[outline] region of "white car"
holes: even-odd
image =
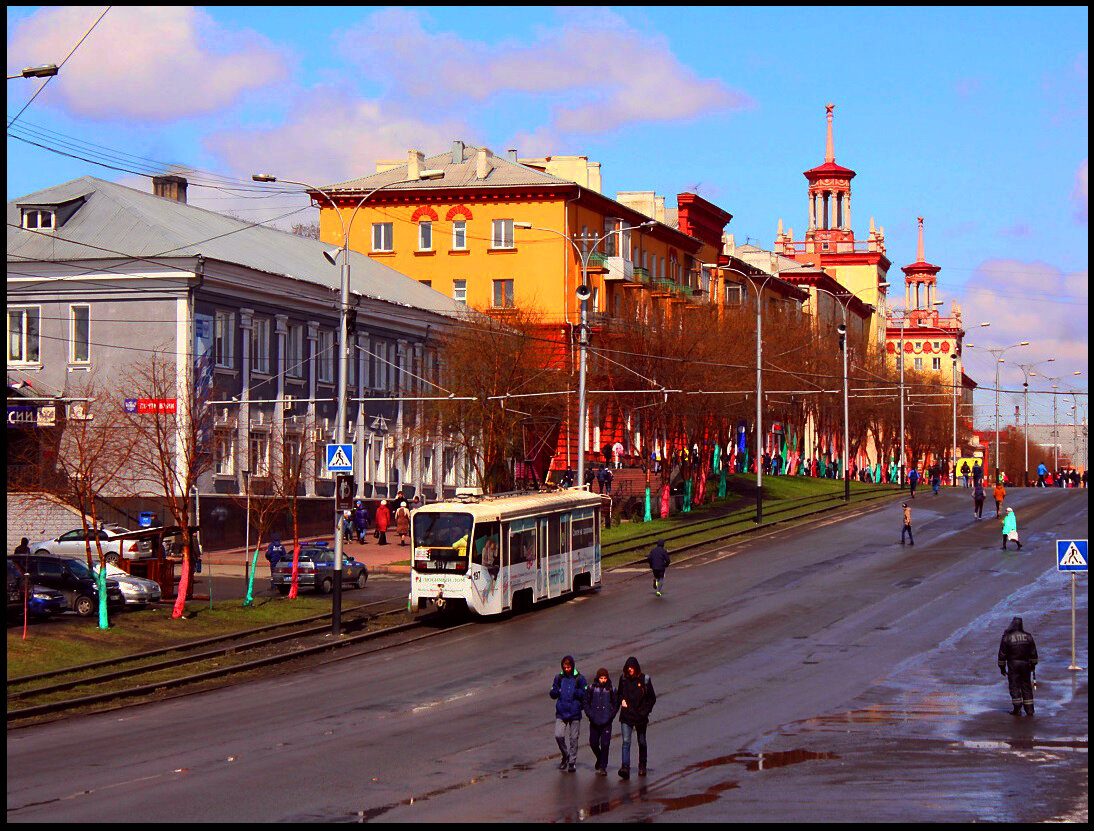
[[[121,557],[140,559],[151,555],[151,543],[147,540],[116,540],[117,535],[128,533],[128,529],[115,525],[105,525],[98,530],[92,529],[86,532],[81,528],[67,532],[55,538],[31,543],[30,551],[35,554],[50,554],[77,558],[86,560],[86,542],[90,534],[98,534],[106,560],[109,564],[116,564]],[[93,558],[96,554],[95,537],[91,536],[91,547]]]
[[[120,568],[107,562],[106,573],[108,579],[116,580],[124,598],[126,606],[144,606],[151,602],[159,602],[161,598],[161,587],[156,581],[131,575]],[[99,569],[95,568],[93,572],[97,577]]]

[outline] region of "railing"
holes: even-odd
[[[589,267],[604,268],[607,266],[608,255],[600,251],[595,251],[589,256],[588,265]]]
[[[830,241],[825,249],[823,241],[808,242],[804,241],[784,242],[778,243],[780,252],[790,252],[802,254],[809,253],[863,253],[874,252],[883,253],[882,249],[876,243],[864,240],[856,240],[852,241]]]
[[[634,280],[648,284],[651,282],[650,272],[647,268],[639,266],[635,266],[633,270]]]

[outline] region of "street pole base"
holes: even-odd
[[[1068,670],[1075,671],[1081,671],[1083,668],[1079,666],[1073,665],[1072,665],[1068,667]]]

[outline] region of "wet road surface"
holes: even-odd
[[[1027,821],[1087,817],[1087,670],[1070,673],[1070,582],[1055,570],[1054,538],[1087,538],[1086,491],[1021,491],[1012,499],[1025,547],[1004,554],[997,520],[973,521],[967,492],[920,496],[912,504],[917,546],[899,546],[900,501],[846,520],[769,534],[669,568],[665,598],[654,598],[646,573],[613,573],[600,592],[497,623],[482,623],[415,647],[151,706],[8,732],[8,821],[144,820],[393,821],[743,821]],[[594,777],[584,723],[577,774],[559,772],[549,688],[561,655],[569,653],[588,677],[603,664],[616,680],[626,656],[637,655],[659,691],[649,730],[649,776],[617,779],[621,743],[616,724],[609,777]],[[1014,614],[1022,615],[1040,651],[1036,717],[1010,717],[1007,687],[994,662],[1001,632]],[[1088,666],[1085,577],[1080,579],[1078,664]]]

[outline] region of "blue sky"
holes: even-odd
[[[871,216],[885,228],[893,287],[903,287],[899,267],[915,260],[917,214],[925,216],[927,260],[941,266],[939,297],[961,302],[966,322],[991,320],[973,342],[996,347],[1029,338],[1034,343],[1011,361],[1057,357],[1056,374],[1080,370],[1079,387],[1087,385],[1087,12],[1085,8],[868,9],[856,8],[522,8],[518,17],[495,8],[209,7],[115,7],[19,120],[8,138],[8,199],[88,173],[146,188],[147,180],[61,156],[12,138],[13,132],[58,147],[62,136],[111,148],[126,167],[138,156],[244,181],[258,168],[289,178],[335,181],[373,171],[377,158],[403,158],[411,146],[430,155],[446,151],[454,138],[527,155],[582,154],[603,164],[604,192],[651,189],[667,196],[693,189],[735,215],[728,230],[770,248],[779,218],[801,239],[806,227],[806,170],[824,161],[824,104],[835,103],[835,160],[854,171],[852,213],[856,234],[864,237]],[[8,70],[62,59],[105,7],[8,8]],[[194,187],[192,202],[251,218],[268,218],[300,207],[297,198]],[[9,121],[41,81],[9,80]],[[992,357],[969,351],[969,374],[991,384]],[[307,210],[283,222],[309,218]]]

